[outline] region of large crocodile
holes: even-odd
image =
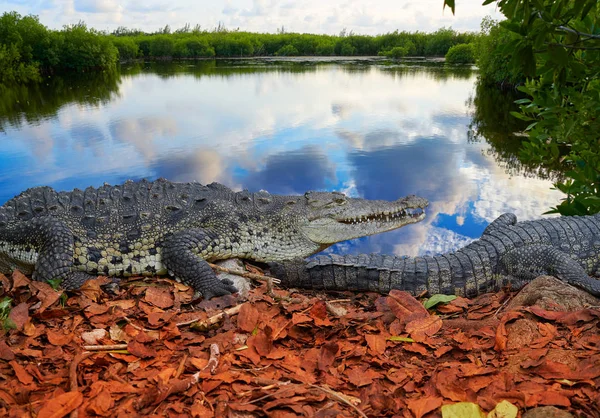
[[[175,183],[160,179],[153,182],[141,181],[68,192],[57,192],[48,186],[29,189],[0,207],[0,273],[17,269],[33,274],[33,279],[43,281],[60,278],[63,289],[72,289],[98,274],[112,276],[150,275],[169,273],[198,290],[207,298],[237,291],[230,282],[218,280],[206,261],[237,257],[266,262],[309,256],[337,242],[391,230],[423,219],[427,200],[412,195],[392,202],[350,198],[338,192],[308,192],[302,196],[288,196],[272,195],[264,191],[253,193],[247,191],[235,192],[220,184]]]
[[[514,214],[505,213],[490,224],[479,239],[452,253],[414,258],[373,254],[369,255],[320,255],[308,260],[296,260],[280,263],[271,263],[271,274],[282,280],[283,286],[335,290],[372,291],[386,293],[392,289],[404,290],[416,295],[426,291],[430,294],[454,294],[473,297],[482,293],[494,291],[508,284],[515,290],[539,275],[550,274],[600,297],[600,281],[589,276],[600,276],[600,215],[575,217],[565,217],[519,222]]]

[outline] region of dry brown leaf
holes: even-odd
[[[148,287],[146,290],[144,300],[149,303],[161,309],[166,309],[173,306],[174,300],[173,295],[171,290],[167,288],[152,287]]]
[[[322,371],[326,371],[334,362],[339,351],[339,345],[335,342],[328,342],[323,345],[319,351],[318,362],[317,360],[318,369]]]
[[[31,280],[24,275],[18,270],[14,270],[11,277],[13,282],[13,289],[15,289],[19,287],[25,287],[29,286],[30,283],[31,285]]]
[[[89,279],[79,288],[79,292],[89,299],[95,302],[99,301],[102,294],[103,293],[100,287],[100,284],[104,284],[105,280]]]
[[[443,398],[435,396],[432,397],[427,396],[414,399],[408,399],[407,402],[408,407],[415,416],[417,418],[421,418],[426,414],[435,410],[441,406],[443,402]]]
[[[81,336],[82,340],[88,345],[97,345],[101,339],[106,338],[107,334],[106,330],[102,329],[94,329],[94,330],[87,332],[82,333]],[[118,340],[112,339],[115,341],[120,341]]]
[[[244,303],[241,307],[239,312],[237,316],[237,323],[239,328],[243,331],[249,333],[254,331],[258,324],[260,316],[258,311],[252,304],[248,303]]]
[[[12,367],[15,373],[15,374],[20,382],[26,385],[32,384],[34,382],[33,377],[28,371],[15,360],[13,360],[8,363],[12,366]]]
[[[63,292],[54,290],[48,283],[42,282],[32,281],[29,286],[37,290],[36,296],[41,302],[41,306],[37,310],[38,315],[43,312],[50,306],[57,302],[61,296]]]
[[[23,302],[11,309],[8,317],[16,326],[17,330],[22,330],[24,326],[29,320],[29,303]]]
[[[393,289],[395,290],[390,291],[389,295],[386,299],[387,305],[397,318],[403,323],[408,322],[412,320],[429,316],[428,312],[420,302],[407,292]]]
[[[61,346],[68,344],[72,340],[73,336],[72,334],[65,334],[61,331],[55,331],[51,329],[46,329],[46,335],[48,340],[52,345]]]
[[[6,343],[3,339],[0,339],[0,359],[7,361],[9,361],[14,360],[15,356],[14,352],[13,351]]]
[[[136,341],[130,341],[127,346],[128,351],[133,355],[140,358],[146,358],[155,357],[157,354],[155,350],[143,344]]]
[[[40,410],[36,418],[60,418],[65,416],[80,406],[83,401],[83,396],[80,392],[72,391],[60,395],[47,401]]]
[[[418,342],[425,342],[427,338],[432,336],[438,332],[442,327],[442,321],[440,317],[436,315],[430,315],[430,316],[419,318],[411,321],[406,324],[406,330],[413,339]]]
[[[366,334],[365,339],[369,348],[377,355],[381,355],[385,353],[386,347],[386,336],[381,334]]]

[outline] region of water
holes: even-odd
[[[335,61],[293,59],[288,61],[252,60],[133,64],[115,73],[51,79],[41,85],[2,90],[0,101],[0,204],[28,187],[48,185],[61,190],[120,183],[128,179],[165,177],[173,181],[220,182],[235,189],[267,190],[273,193],[303,193],[308,190],[340,190],[352,196],[392,200],[408,194],[418,194],[431,201],[426,221],[392,232],[335,245],[334,252],[377,252],[416,255],[450,251],[481,235],[485,226],[503,212],[515,212],[520,220],[536,218],[558,202],[562,194],[550,189],[552,183],[535,167],[524,167],[515,156],[519,139],[509,134],[521,128],[508,115],[512,100],[495,91],[477,87],[475,70],[424,62],[397,64],[379,60]]]

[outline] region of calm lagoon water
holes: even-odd
[[[552,181],[538,177],[536,169],[521,166],[515,156],[519,139],[508,135],[519,127],[507,116],[513,99],[477,86],[476,70],[423,62],[396,64],[382,60],[330,61],[293,59],[286,61],[260,60],[213,61],[130,65],[113,74],[49,79],[44,85],[3,90],[0,99],[0,204],[30,186],[49,185],[62,190],[119,183],[129,179],[165,177],[174,181],[220,182],[234,189],[267,190],[273,193],[303,193],[308,190],[338,190],[353,196],[391,200],[409,194],[418,194],[431,201],[426,221],[392,232],[336,245],[333,252],[380,252],[412,255],[450,251],[479,236],[487,224],[504,212],[513,211],[521,220],[536,218],[560,200],[560,193],[550,189]]]

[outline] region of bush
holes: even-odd
[[[193,39],[187,39],[185,42],[186,47],[189,52],[189,57],[215,57],[215,51],[205,40]]]
[[[517,34],[506,29],[498,22],[486,16],[481,23],[481,35],[475,43],[475,47],[476,63],[479,69],[480,78],[484,83],[491,84],[504,84],[515,85],[524,81],[525,77],[521,71],[510,65],[513,51],[506,49],[506,45],[509,45],[519,38]]]
[[[475,62],[474,51],[474,46],[471,44],[459,44],[451,47],[448,51],[445,57],[447,63],[454,64],[466,64]]]
[[[120,60],[131,60],[137,58],[140,52],[138,45],[132,38],[128,37],[111,37],[111,41],[118,51]]]
[[[79,24],[64,27],[60,34],[62,42],[60,53],[60,66],[65,69],[69,69],[79,71],[95,68],[104,68],[116,65],[118,55],[118,51],[111,41],[109,37],[101,35],[92,29],[88,29],[84,23],[77,23]]]
[[[280,56],[298,56],[299,54],[297,49],[292,45],[288,44],[280,48],[275,54],[275,55]]]
[[[315,51],[316,55],[323,56],[330,56],[335,55],[335,50],[334,43],[332,42],[320,42],[317,46]]]
[[[395,47],[388,50],[382,51],[380,51],[378,55],[392,58],[397,59],[407,56],[409,53],[409,48],[407,47]]]
[[[155,35],[148,40],[150,40],[149,51],[150,56],[157,57],[169,57],[173,56],[175,48],[175,43],[172,36],[166,35]]]
[[[39,81],[40,78],[37,64],[29,63],[28,64],[21,62],[21,58],[18,50],[15,45],[0,45],[0,84],[21,83],[32,81]]]
[[[247,37],[241,38],[233,38],[226,33],[220,33],[212,39],[212,45],[214,48],[216,56],[230,57],[249,56],[253,55],[254,51],[254,47],[251,41]]]
[[[433,33],[429,36],[425,46],[425,52],[424,50],[426,56],[445,56],[449,49],[454,45],[458,43],[456,38],[456,34],[453,29],[449,28],[442,28],[437,31]]]
[[[348,42],[343,41],[338,43],[339,48],[339,52],[338,55],[343,56],[352,56],[356,54],[356,48]]]

